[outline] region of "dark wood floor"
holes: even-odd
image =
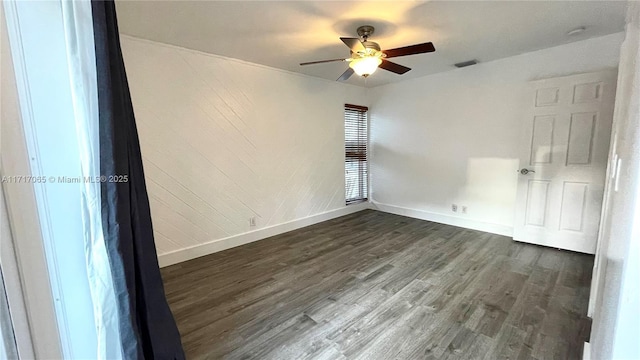
[[[368,210],[162,269],[168,299],[178,323],[188,359],[564,359],[579,359],[590,327],[586,314],[592,263],[591,256],[517,243],[506,237]]]

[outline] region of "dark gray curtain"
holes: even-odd
[[[100,171],[108,179],[101,184],[103,230],[114,281],[114,286],[118,303],[119,326],[124,359],[185,359],[179,332],[165,297],[163,284],[158,264],[137,130],[121,50],[114,1],[92,1],[93,23],[97,72],[100,142]]]

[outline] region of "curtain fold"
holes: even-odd
[[[123,357],[127,359],[181,359],[185,358],[176,324],[166,300],[157,258],[138,135],[120,45],[114,0],[101,1],[91,0],[97,74],[100,144],[100,173],[106,177],[101,184],[101,205],[103,233],[112,274],[118,309],[120,334]]]
[[[99,122],[95,52],[91,3],[86,1],[61,1],[62,12],[65,31],[65,38],[69,69],[70,85],[72,96],[80,158],[81,175],[85,178],[97,179],[100,175],[99,146]],[[82,187],[82,209],[85,244],[85,253],[89,286],[93,303],[97,345],[96,359],[122,360],[118,322],[119,317],[115,305],[115,295],[109,262],[102,230],[101,213],[101,186],[99,182],[83,182]]]

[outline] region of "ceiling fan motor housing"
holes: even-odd
[[[381,48],[378,43],[370,41],[365,41],[367,42],[363,42],[363,44],[365,47],[365,48],[369,50],[370,49],[377,51],[381,51]]]
[[[381,57],[385,55],[381,53],[381,48],[378,43],[372,41],[368,41],[368,39],[374,32],[374,27],[369,25],[365,25],[357,28],[357,33],[362,40],[362,44],[365,48],[365,51],[357,51],[357,54],[362,57],[369,56],[378,56],[379,52]]]
[[[362,42],[362,44],[365,48],[364,52],[360,50],[356,52],[359,56],[363,57],[370,56],[374,56],[385,57],[384,53],[381,52],[381,48],[378,43],[370,41],[365,41],[367,42]]]
[[[365,25],[357,28],[357,34],[366,41],[366,39],[374,33],[374,27],[369,25]]]

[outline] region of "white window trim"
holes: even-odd
[[[12,316],[19,356],[24,359],[37,358],[62,358],[54,302],[49,281],[49,276],[40,226],[32,220],[39,218],[35,197],[35,190],[33,184],[4,184],[6,206],[10,229],[3,229],[4,234],[9,233],[12,237],[5,239],[3,235],[1,254],[4,274],[7,282],[7,295]],[[2,174],[31,174],[24,126],[34,120],[23,118],[32,114],[29,110],[30,100],[25,77],[2,75],[2,81],[11,81],[16,93],[12,94],[2,94],[3,98],[11,95],[15,95],[15,102],[7,104],[3,100],[3,105],[16,105],[16,117],[2,117],[2,148],[0,152],[2,166],[1,170]],[[16,6],[14,2],[4,2],[3,31],[6,25],[7,34],[10,40],[16,44],[15,49],[21,49],[21,36]],[[16,73],[25,73],[24,53],[14,50],[11,54]],[[9,48],[1,50],[10,52]],[[23,100],[18,103],[17,98]]]

